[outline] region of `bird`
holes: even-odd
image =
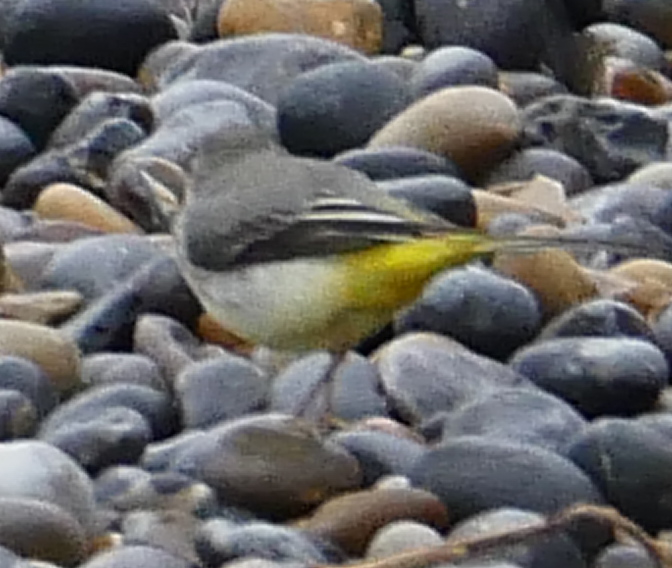
[[[578,244],[567,240],[520,236],[494,237],[480,231],[455,227],[447,221],[386,194],[365,175],[330,161],[291,155],[267,133],[255,127],[242,126],[205,145],[193,163],[185,200],[173,223],[177,262],[182,275],[208,314],[226,330],[251,343],[284,352],[301,353],[322,349],[332,354],[332,365],[326,375],[332,375],[347,351],[388,324],[396,313],[418,297],[429,280],[440,272],[501,251],[532,251],[551,246]]]

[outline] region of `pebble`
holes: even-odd
[[[417,65],[411,78],[411,84],[415,100],[419,99],[443,88],[461,85],[478,85],[498,89],[498,69],[492,59],[480,51],[466,47],[458,46],[445,46],[432,51]]]
[[[205,483],[214,489],[222,502],[273,518],[287,518],[306,512],[333,495],[358,488],[361,483],[361,472],[357,460],[341,446],[321,440],[310,424],[282,414],[263,414],[257,416],[253,415],[226,422],[178,450],[172,461],[171,470],[188,475]]]
[[[396,413],[412,425],[431,417],[436,412],[455,409],[485,392],[503,387],[522,386],[529,384],[525,378],[510,367],[483,356],[479,356],[453,340],[432,333],[409,333],[386,344],[375,356],[384,389]]]
[[[11,356],[24,358],[37,364],[48,377],[55,389],[60,393],[67,393],[80,385],[80,370],[81,358],[80,353],[76,345],[56,329],[43,325],[15,320],[0,320],[0,354],[4,356]]]
[[[106,69],[134,75],[144,56],[154,47],[176,37],[176,32],[166,12],[160,5],[147,0],[123,0],[110,4],[104,0],[96,0],[83,4],[75,0],[33,0],[21,4],[16,8],[5,29],[3,54],[7,64],[11,66],[22,64],[36,65],[63,64]],[[78,41],[71,41],[74,36]]]
[[[435,174],[450,177],[460,177],[456,166],[447,158],[434,153],[419,149],[402,146],[397,147],[367,148],[350,150],[334,157],[335,162],[365,174],[371,179],[378,181],[393,180],[400,178],[431,175]]]
[[[131,221],[99,198],[87,191],[73,184],[58,183],[47,186],[39,195],[34,205],[33,209],[39,217],[46,219],[67,220],[84,224],[105,233],[139,233],[140,229]]]
[[[616,181],[651,161],[665,160],[668,135],[666,121],[656,117],[644,107],[607,99],[589,100],[572,95],[556,95],[541,99],[525,108],[521,115],[525,133],[525,145],[552,148],[568,154],[586,167],[596,183],[606,183]]]
[[[284,89],[277,102],[278,128],[281,142],[292,154],[328,157],[366,144],[370,137],[393,117],[405,109],[411,101],[409,89],[404,81],[393,73],[369,63],[355,62],[327,64],[299,76]]]
[[[443,544],[443,539],[440,533],[431,527],[417,522],[401,520],[389,523],[374,534],[367,548],[365,556],[368,560],[378,560],[406,552],[422,549],[437,548]]]
[[[32,436],[35,432],[37,428],[38,416],[37,410],[30,399],[18,391],[5,389],[0,389],[0,440],[11,440],[19,438],[27,438]]]
[[[207,428],[216,424],[262,410],[266,405],[268,394],[269,381],[262,369],[242,357],[223,355],[223,356],[189,364],[181,371],[174,385],[176,401],[179,407],[182,425],[186,428]]]
[[[652,38],[629,27],[610,22],[600,22],[587,27],[584,32],[590,35],[595,44],[603,49],[603,56],[607,55],[618,57],[629,60],[637,64],[652,70],[660,70],[666,65],[663,51]]]
[[[19,392],[25,396],[33,405],[39,419],[44,418],[58,403],[58,396],[54,385],[41,367],[35,363],[25,358],[12,356],[1,356],[0,361],[0,389]]]
[[[398,335],[414,331],[430,331],[448,336],[477,353],[501,360],[506,358],[517,348],[527,343],[538,333],[541,321],[541,315],[537,301],[530,291],[516,282],[484,269],[469,267],[462,269],[448,270],[436,277],[427,285],[419,298],[395,320],[395,330]]]
[[[458,436],[481,436],[487,439],[531,444],[562,455],[566,452],[571,442],[581,433],[588,423],[572,406],[555,396],[541,390],[513,388],[504,388],[483,395],[456,410],[441,415],[442,428],[439,441],[449,442]]]
[[[357,492],[334,498],[322,505],[307,518],[299,521],[294,525],[305,531],[332,542],[351,555],[358,556],[364,554],[375,534],[390,523],[401,520],[413,520],[424,523],[439,530],[445,529],[452,511],[446,509],[434,494],[417,488],[405,489],[376,489]]]
[[[4,185],[9,177],[15,169],[29,161],[35,155],[36,151],[32,141],[24,130],[19,127],[16,123],[9,119],[0,116],[0,182]]]
[[[28,502],[59,507],[74,518],[81,526],[87,536],[93,536],[97,533],[96,518],[96,504],[94,499],[93,484],[82,468],[66,454],[49,444],[35,440],[7,442],[0,444],[0,455],[3,465],[0,471],[0,497],[10,499],[21,499]]]
[[[655,568],[655,563],[641,547],[625,544],[615,543],[605,548],[596,558],[594,564],[594,568]]]
[[[292,33],[320,37],[338,42],[368,54],[378,53],[381,47],[383,30],[381,6],[371,0],[349,0],[345,1],[327,0],[319,3],[309,0],[269,2],[262,0],[243,2],[239,0],[229,0],[222,4],[218,15],[217,30],[220,37],[234,36],[242,36],[262,33]]]
[[[588,475],[604,495],[609,503],[635,522],[640,524],[647,530],[654,533],[670,526],[672,511],[665,497],[670,492],[669,477],[665,474],[672,462],[672,451],[669,445],[669,433],[665,434],[650,426],[631,420],[612,418],[604,418],[592,423],[574,442],[568,453],[570,459]]]
[[[83,385],[92,386],[119,383],[131,383],[149,387],[159,391],[166,391],[167,387],[157,363],[149,357],[134,353],[111,353],[99,352],[82,358],[81,375]]]
[[[196,549],[205,566],[213,568],[243,558],[258,558],[281,562],[293,561],[308,564],[321,564],[327,561],[317,546],[302,532],[293,528],[258,522],[254,522],[241,526],[237,526],[228,521],[215,518],[202,524],[196,535]]]
[[[57,324],[71,316],[80,308],[83,299],[81,295],[74,291],[57,291],[32,292],[12,294],[7,292],[0,297],[0,314],[6,318],[42,324]]]
[[[557,80],[552,77],[539,73],[527,71],[500,71],[498,75],[498,88],[505,94],[514,100],[520,107],[524,107],[530,104],[536,100],[547,96],[567,93],[567,87]]]
[[[520,115],[514,101],[496,90],[478,86],[458,86],[443,89],[419,100],[396,116],[374,135],[368,144],[368,148],[382,148],[392,146],[408,146],[432,152],[450,158],[468,178],[480,174],[507,155],[520,136],[522,124]]]
[[[26,498],[0,497],[0,544],[21,556],[54,563],[61,566],[79,566],[86,557],[87,541],[85,533],[77,521],[67,512],[54,504]]]
[[[141,545],[129,545],[118,547],[98,554],[79,565],[83,568],[120,568],[140,566],[144,568],[192,568],[192,563],[153,546]]]
[[[510,562],[518,566],[530,568],[586,568],[586,563],[580,550],[566,533],[560,532],[529,542],[500,547],[490,552],[475,555],[474,561],[487,563],[492,562]],[[546,520],[544,516],[537,513],[509,507],[503,507],[475,515],[459,523],[450,530],[446,542],[451,543],[492,535],[508,531],[542,525]]]

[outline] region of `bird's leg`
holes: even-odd
[[[298,407],[296,413],[298,417],[303,417],[307,414],[311,404],[319,400],[320,394],[324,393],[324,409],[317,407],[319,414],[317,420],[318,425],[321,429],[330,430],[337,426],[343,425],[341,421],[333,415],[332,408],[332,404],[337,376],[338,369],[345,359],[347,352],[329,352],[330,361],[324,372],[312,386]]]

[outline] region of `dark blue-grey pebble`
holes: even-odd
[[[395,321],[395,331],[399,334],[415,331],[430,331],[449,336],[478,353],[501,360],[507,357],[516,349],[530,341],[537,333],[541,324],[541,313],[539,305],[531,291],[515,281],[483,268],[469,267],[462,269],[448,270],[437,277],[425,288],[421,296],[407,309],[402,312]]]
[[[203,524],[196,537],[196,548],[199,556],[207,568],[216,568],[225,563],[244,557],[257,557],[279,562],[288,561],[297,561],[311,564],[327,562],[319,548],[306,536],[296,529],[263,523],[254,523],[238,526],[221,519],[212,519]]]
[[[473,562],[508,561],[524,568],[587,568],[587,564],[577,546],[565,532],[559,530],[549,535],[526,542],[521,542],[513,545],[499,547],[489,552],[475,555]],[[472,516],[451,529],[447,537],[447,542],[479,538],[536,525],[543,525],[546,520],[543,515],[515,508],[499,508]]]
[[[411,80],[411,85],[414,98],[421,98],[431,93],[447,87],[466,85],[478,85],[498,89],[498,71],[497,67],[491,58],[478,50],[462,46],[445,46],[432,51],[418,64]]]
[[[543,97],[556,94],[564,94],[568,92],[567,87],[557,80],[553,78],[538,72],[514,71],[504,71],[499,73],[500,85],[500,89],[516,103],[521,108],[526,106],[536,100]]]
[[[104,352],[82,357],[81,376],[82,383],[88,386],[93,386],[116,383],[131,383],[149,387],[159,391],[165,391],[167,386],[156,363],[149,357],[134,353],[120,353]]]
[[[58,396],[51,381],[40,366],[29,360],[12,356],[0,357],[0,388],[15,390],[26,396],[33,404],[40,420],[58,404]]]
[[[589,301],[573,307],[559,315],[549,322],[542,330],[539,337],[545,339],[564,337],[629,337],[653,341],[653,332],[641,314],[631,306],[623,302],[609,299],[598,299]]]
[[[425,446],[416,441],[380,431],[371,431],[362,430],[338,432],[330,437],[332,441],[342,446],[358,459],[363,475],[363,483],[365,487],[371,486],[380,478],[387,475],[406,475],[412,466],[425,450]]]
[[[561,454],[565,452],[572,441],[589,423],[570,406],[560,399],[541,390],[529,389],[501,389],[484,395],[452,412],[445,414],[441,439],[447,442],[456,437],[467,435],[481,436],[491,440],[498,440],[531,444]]]
[[[21,2],[15,9],[5,31],[5,48],[3,52],[5,60],[11,66],[22,64],[63,64],[107,69],[134,76],[145,55],[154,47],[177,37],[177,32],[163,6],[148,0],[119,0],[111,4],[105,0],[90,0],[84,3],[74,0],[30,0]]]
[[[75,106],[79,99],[73,84],[60,75],[39,68],[19,67],[7,72],[0,81],[0,115],[17,124],[28,136],[38,151],[45,147],[52,132]],[[32,3],[24,1],[24,5]]]
[[[131,408],[120,406],[107,406],[99,409],[95,416],[80,417],[71,423],[66,423],[43,430],[40,435],[40,439],[60,449],[73,458],[90,473],[96,473],[109,466],[136,463],[141,456],[145,447],[152,440],[152,431],[145,417]]]
[[[523,387],[531,385],[524,376],[510,367],[486,357],[480,356],[447,338],[424,334],[399,338],[383,347],[378,356],[378,365],[384,389],[387,394],[390,405],[396,414],[409,423],[416,424],[433,416],[436,412],[453,410],[486,392],[504,387]]]
[[[522,114],[524,129],[524,144],[542,146],[556,149],[573,157],[586,167],[596,183],[606,183],[620,180],[641,166],[653,161],[665,161],[668,136],[666,120],[655,117],[643,107],[607,99],[592,100],[572,95],[556,95],[539,100],[525,108]]]
[[[420,176],[433,174],[454,177],[459,177],[457,166],[445,157],[420,149],[399,146],[395,147],[368,149],[357,149],[342,153],[334,157],[334,161],[365,174],[371,179],[378,181],[390,180],[398,178]]]
[[[415,208],[428,211],[443,218],[456,225],[470,228],[476,225],[477,212],[474,198],[469,186],[458,178],[434,174],[418,176],[411,176],[377,182],[378,187],[394,197],[405,201]]]
[[[204,443],[211,438],[206,431],[193,430],[191,431],[184,431],[179,434],[165,440],[158,442],[151,443],[147,446],[140,462],[143,468],[150,472],[161,472],[171,469],[180,458],[181,454],[193,446]]]
[[[610,418],[596,421],[579,436],[570,449],[568,455],[575,463],[587,473],[609,502],[628,518],[641,525],[647,530],[654,533],[669,527],[672,522],[672,482],[668,473],[672,465],[672,448],[670,444],[670,437],[651,427],[632,420]]]
[[[652,326],[656,343],[665,354],[670,365],[672,365],[672,302],[657,316]]]
[[[109,291],[115,284],[123,281],[146,263],[162,254],[155,244],[145,237],[137,235],[106,235],[104,236],[80,239],[57,251],[44,271],[41,283],[41,289],[73,289],[78,291],[88,300],[98,297]]]
[[[527,148],[518,151],[494,168],[488,172],[482,183],[486,185],[491,185],[516,181],[526,181],[531,179],[536,175],[541,175],[556,180],[562,184],[567,195],[572,196],[583,192],[593,186],[593,181],[589,172],[582,164],[575,159],[557,150],[546,148]]]
[[[106,408],[114,406],[119,406],[131,409],[139,413],[147,420],[151,427],[153,439],[163,439],[176,432],[179,425],[176,409],[169,395],[145,386],[131,384],[119,383],[91,388],[75,396],[52,412],[42,424],[42,433],[46,434],[69,424],[94,419]]]
[[[653,407],[660,393],[668,383],[669,375],[668,364],[661,350],[649,342],[638,339],[589,337],[585,338],[561,338],[542,341],[522,349],[514,355],[511,361],[511,367],[528,378],[538,386],[567,401],[585,415],[591,417],[607,414],[614,415],[630,415],[643,412]]]
[[[337,368],[328,377],[329,369],[333,362],[332,355],[321,352],[307,355],[295,361],[282,370],[272,383],[270,392],[269,407],[273,411],[318,418],[325,413],[347,421],[355,420],[369,416],[387,416],[386,400],[380,390],[380,381],[375,366],[370,361],[358,354],[350,353],[339,363]]]
[[[187,568],[194,568],[192,563],[172,555],[160,549],[149,546],[134,545],[136,546],[122,546],[106,551],[94,556],[84,563],[80,565],[80,568]]]
[[[6,118],[0,116],[0,184],[4,185],[9,177],[16,168],[26,163],[34,156],[36,151],[34,146],[27,134],[17,124]]]
[[[628,544],[615,543],[605,548],[596,558],[592,568],[656,568],[656,563],[643,548]]]
[[[408,86],[396,74],[369,63],[348,62],[326,65],[297,77],[281,94],[277,102],[279,135],[283,145],[294,154],[329,157],[341,152],[364,145],[370,137],[410,103],[411,98]]]
[[[175,384],[175,395],[180,411],[183,427],[188,428],[205,428],[222,421],[264,409],[267,401],[269,386],[269,379],[261,369],[248,360],[241,357],[226,354],[219,357],[197,362],[187,365],[179,375]]]

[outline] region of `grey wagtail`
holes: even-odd
[[[264,134],[252,128],[241,128],[226,141],[207,147],[195,164],[185,203],[174,224],[178,261],[185,278],[207,312],[227,330],[255,344],[283,351],[327,350],[339,355],[392,320],[394,313],[414,300],[431,277],[443,270],[501,250],[531,250],[558,245],[559,239],[514,237],[501,239],[467,229],[458,229],[439,218],[416,210],[384,193],[368,178],[343,166],[324,161],[291,156]]]

